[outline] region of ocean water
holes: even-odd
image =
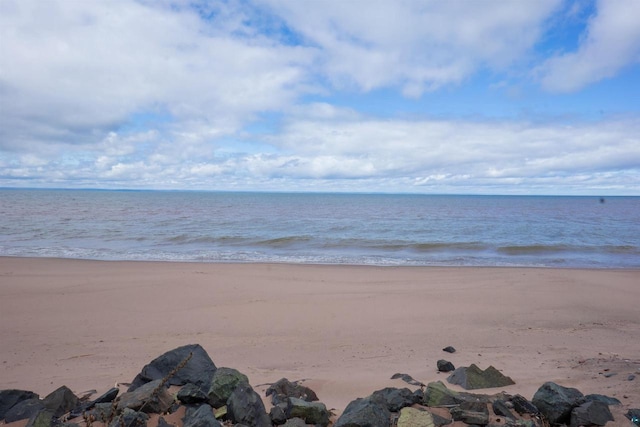
[[[164,260],[206,262],[271,262],[382,265],[473,266],[539,266],[607,268],[640,268],[640,197],[608,197],[604,200],[594,197],[400,195],[372,194],[317,194],[133,191],[2,189],[0,193],[0,256],[51,257],[109,260]]]

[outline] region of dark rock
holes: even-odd
[[[142,412],[138,412],[133,410],[129,408],[125,408],[119,416],[112,420],[108,427],[146,427],[149,418],[147,414]]]
[[[170,424],[166,421],[164,417],[160,416],[158,419],[158,423],[157,427],[175,427],[175,425],[174,424]]]
[[[286,410],[288,405],[283,404],[279,404],[272,407],[269,413],[269,416],[273,424],[280,425],[284,424],[287,420]]]
[[[16,421],[25,419],[29,419],[36,414],[41,411],[45,409],[43,402],[37,398],[33,398],[20,401],[8,410],[5,414],[5,423],[10,423]]]
[[[607,422],[615,420],[614,419],[607,404],[597,401],[589,401],[572,409],[570,417],[570,427],[591,426],[593,425],[598,426],[604,426]]]
[[[143,385],[135,390],[122,394],[119,399],[117,406],[118,410],[122,410],[126,408],[147,413],[156,413],[160,414],[165,412],[171,407],[173,400],[162,383],[162,380],[158,379]]]
[[[455,353],[456,351],[456,349],[455,348],[451,346],[446,346],[448,347],[443,348],[443,351],[450,353]]]
[[[489,411],[486,403],[465,402],[451,409],[450,412],[455,421],[461,421],[467,424],[477,425],[482,426],[488,424],[489,420]]]
[[[272,404],[277,405],[278,403],[287,402],[287,398],[293,397],[294,398],[302,399],[309,402],[319,400],[315,392],[309,388],[301,385],[296,382],[290,382],[287,378],[282,378],[270,386],[266,391],[266,396],[271,396]]]
[[[610,397],[605,395],[597,394],[590,394],[583,397],[586,399],[584,400],[589,401],[596,401],[601,402],[607,405],[619,405],[622,403],[616,398]]]
[[[552,424],[556,425],[568,423],[572,409],[584,402],[584,397],[582,393],[576,389],[564,387],[552,382],[545,382],[536,392],[533,397],[532,402],[538,409],[543,416]]]
[[[299,418],[291,418],[284,423],[283,427],[307,427],[307,425],[303,419]]]
[[[625,415],[631,422],[637,426],[639,426],[640,424],[640,409],[629,409],[627,413]]]
[[[113,401],[117,396],[119,392],[118,388],[114,387],[109,390],[99,397],[92,402],[96,404],[101,403],[109,403]]]
[[[75,418],[80,416],[84,413],[92,409],[97,404],[105,403],[109,403],[113,401],[117,396],[119,392],[119,389],[114,387],[109,390],[105,393],[96,399],[92,401],[88,402],[80,403],[75,407],[70,412],[69,418]]]
[[[221,367],[217,369],[212,378],[211,384],[208,390],[208,397],[209,403],[212,407],[217,408],[224,406],[234,390],[240,383],[249,384],[249,380],[245,375],[234,369],[230,368]]]
[[[288,398],[287,417],[290,418],[301,418],[308,424],[318,425],[325,427],[329,424],[329,420],[330,414],[325,405],[320,402],[308,402],[304,400],[293,397]]]
[[[31,417],[25,427],[50,427],[53,425],[55,418],[51,410],[45,409],[35,414]]]
[[[631,375],[628,375],[627,379],[628,381],[632,381],[635,380],[636,376],[633,374],[629,374]]]
[[[449,389],[440,381],[432,382],[428,384],[424,393],[423,403],[427,406],[433,407],[455,405],[463,402],[466,400],[457,392]]]
[[[446,360],[442,359],[441,359],[437,361],[437,368],[439,372],[450,372],[455,370],[455,369],[454,365],[450,362]]]
[[[106,424],[109,420],[113,418],[114,414],[114,406],[110,403],[96,403],[93,408],[85,412],[84,416],[89,419],[93,421],[98,421]]]
[[[235,389],[227,401],[228,416],[231,421],[237,424],[243,424],[249,427],[271,427],[271,422],[267,414],[263,403],[259,395],[253,390],[249,384],[240,383]]]
[[[217,367],[203,348],[198,344],[191,344],[174,349],[158,357],[145,366],[133,381],[128,391],[132,391],[146,383],[167,377],[173,371],[191,354],[189,361],[169,378],[168,385],[176,385],[181,386],[190,383],[199,386],[203,391],[207,391]]]
[[[502,416],[511,420],[515,420],[516,418],[509,408],[504,400],[498,399],[492,403],[492,409],[495,415]]]
[[[410,406],[420,401],[420,399],[416,401],[416,397],[413,392],[407,388],[400,389],[389,387],[374,392],[370,397],[372,399],[385,405],[389,411],[396,412],[405,407]]]
[[[187,384],[181,388],[177,394],[176,397],[180,402],[186,405],[192,404],[196,404],[208,402],[209,399],[207,394],[204,392],[197,386],[193,384]]]
[[[511,403],[512,403],[515,410],[521,415],[525,414],[538,415],[539,411],[537,407],[521,395],[516,394],[510,398]]]
[[[334,427],[389,427],[391,414],[385,406],[370,399],[356,399],[348,404],[343,413],[335,423]]]
[[[191,406],[187,407],[183,421],[183,427],[221,427],[221,423],[214,418],[213,409],[208,403],[196,406]]]
[[[515,384],[512,379],[504,375],[492,366],[490,366],[486,369],[482,370],[474,364],[472,364],[468,367],[462,367],[455,370],[447,379],[451,384],[455,384],[460,386],[467,390],[487,388],[502,387]]]
[[[34,399],[39,399],[38,394],[29,391],[14,389],[8,389],[4,390],[0,390],[0,420],[4,419],[6,412],[18,403],[25,400]]]
[[[70,411],[79,404],[79,399],[67,386],[61,386],[43,399],[44,406],[53,413],[53,416],[57,418]]]

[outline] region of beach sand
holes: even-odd
[[[130,382],[145,364],[166,351],[185,344],[200,343],[218,366],[234,367],[247,375],[254,386],[281,379],[301,380],[318,394],[321,401],[340,412],[352,400],[388,386],[405,387],[409,384],[389,378],[395,373],[407,373],[423,383],[446,379],[447,374],[437,373],[436,360],[447,359],[457,367],[476,363],[481,369],[492,365],[513,379],[516,385],[479,391],[490,394],[502,390],[531,399],[536,389],[548,380],[589,393],[607,394],[621,400],[624,408],[640,407],[640,271],[531,268],[471,268],[332,266],[268,264],[222,264],[143,262],[109,262],[53,259],[0,258],[0,389],[13,388],[32,390],[44,396],[63,384],[79,394],[87,390],[105,391],[118,382]],[[452,355],[441,350],[450,344],[458,350]]]

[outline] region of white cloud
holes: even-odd
[[[623,68],[640,62],[640,26],[638,20],[640,13],[640,0],[612,0],[608,1],[600,0],[597,7],[597,15],[590,19],[586,33],[582,38],[577,51],[564,53],[549,59],[537,70],[544,88],[554,92],[570,92],[578,90],[588,85],[613,76],[620,72]]]
[[[531,2],[462,1],[456,0],[446,2],[405,0],[353,1],[327,1],[263,0],[274,10],[285,19],[286,23],[304,36],[308,43],[321,47],[323,70],[336,87],[353,86],[364,91],[382,87],[399,86],[406,96],[419,97],[424,91],[436,89],[444,85],[460,83],[481,68],[502,68],[522,58],[539,38],[545,20],[559,5],[559,0],[546,0]]]

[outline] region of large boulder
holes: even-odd
[[[263,403],[260,397],[251,387],[248,383],[241,383],[235,389],[227,401],[227,414],[230,420],[236,424],[242,424],[248,427],[271,427],[271,421],[266,411]]]
[[[533,397],[532,402],[544,417],[553,425],[566,424],[569,422],[570,415],[573,408],[580,405],[584,402],[584,396],[578,389],[564,387],[552,382],[546,382],[537,390]]]
[[[198,344],[192,344],[176,348],[163,354],[144,366],[141,372],[136,376],[128,390],[132,391],[146,383],[163,378],[168,377],[167,384],[181,386],[190,383],[199,386],[203,391],[207,392],[214,374],[217,368],[205,350]],[[183,366],[179,366],[187,359],[189,360]]]
[[[308,402],[302,399],[292,397],[288,399],[287,418],[301,418],[308,424],[312,424],[318,426],[326,427],[329,423],[330,414],[325,405],[320,402]]]
[[[18,403],[25,400],[34,399],[39,399],[39,396],[35,393],[29,391],[14,389],[8,389],[4,390],[0,390],[0,420],[4,419],[6,412]]]
[[[371,399],[379,402],[385,405],[390,412],[399,412],[402,408],[410,406],[417,402],[416,397],[412,391],[407,388],[400,389],[389,387],[374,392],[370,397]]]
[[[5,423],[9,423],[20,420],[28,419],[46,408],[41,400],[37,398],[33,398],[31,399],[23,400],[16,404],[7,411],[5,415]]]
[[[271,396],[272,405],[276,405],[283,402],[287,402],[287,399],[291,397],[301,399],[310,402],[319,400],[315,392],[309,388],[298,383],[289,381],[287,378],[282,378],[270,386],[266,391],[266,396]]]
[[[161,414],[167,411],[172,405],[174,400],[167,390],[164,386],[162,380],[160,379],[147,383],[132,391],[122,394],[119,399],[116,407],[120,411],[126,408],[146,413],[156,413]]]
[[[78,397],[67,387],[63,385],[48,395],[43,400],[43,404],[48,410],[52,412],[53,416],[57,418],[70,411],[78,405],[79,401]]]
[[[229,368],[221,367],[217,369],[212,378],[211,384],[208,390],[208,397],[209,403],[212,407],[217,408],[224,406],[234,390],[240,384],[249,384],[248,377],[235,369]]]
[[[334,427],[388,427],[390,424],[390,418],[391,414],[386,407],[386,406],[371,399],[367,398],[365,399],[357,399],[349,403],[340,417],[336,422]]]
[[[589,401],[572,409],[570,417],[570,427],[589,426],[603,426],[610,421],[614,421],[614,419],[607,404],[599,401]]]
[[[426,406],[433,407],[456,405],[466,401],[458,392],[448,389],[445,384],[440,381],[429,383],[425,389],[423,402]]]
[[[187,407],[183,421],[183,427],[221,427],[221,423],[214,418],[213,409],[209,404],[203,404],[198,406],[193,406]]]
[[[511,378],[504,375],[491,365],[485,370],[480,369],[477,365],[472,364],[468,367],[462,367],[455,370],[447,379],[449,383],[461,386],[466,390],[502,387],[515,384],[515,383]]]
[[[489,411],[486,403],[474,402],[465,402],[460,405],[451,409],[450,412],[454,421],[461,421],[467,424],[474,425],[486,425],[489,421]]]

